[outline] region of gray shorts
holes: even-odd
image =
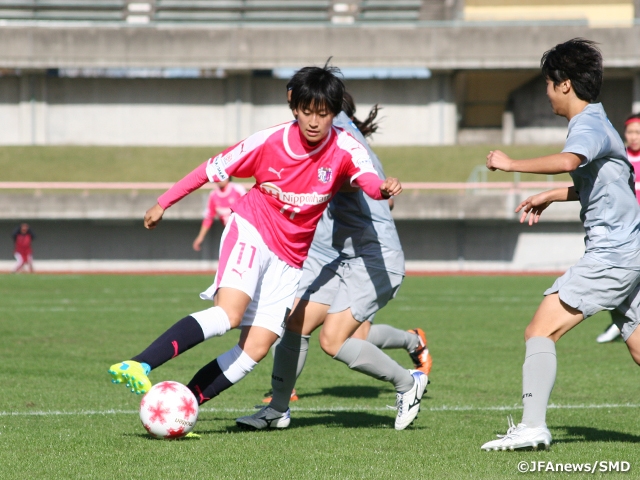
[[[640,323],[640,272],[610,266],[588,258],[583,257],[563,275],[557,279],[551,287],[545,291],[544,295],[558,293],[561,300],[568,305],[580,311],[587,318],[602,310],[610,310],[613,320],[621,330],[623,339],[626,341]]]
[[[367,268],[361,264],[344,263],[340,258],[326,264],[308,256],[304,264],[302,277],[299,286],[297,296],[303,300],[330,305],[328,313],[338,313],[350,308],[353,316],[359,322],[371,319],[373,315],[395,297],[404,277],[400,274],[392,273],[380,268]]]

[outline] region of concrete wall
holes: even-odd
[[[556,271],[566,269],[580,257],[584,250],[582,226],[577,222],[552,222],[531,228],[509,220],[448,220],[397,220],[396,224],[410,270],[481,270]],[[209,262],[218,258],[219,239],[222,231],[219,224],[215,224],[200,252],[193,251],[191,245],[199,230],[199,222],[195,220],[166,220],[154,231],[146,231],[139,220],[47,220],[26,218],[37,237],[34,243],[34,257],[37,268],[38,262],[57,261],[58,269],[69,269],[68,265],[75,261],[108,261],[152,261],[148,265],[169,260]],[[10,261],[12,254],[11,233],[17,221],[0,220],[0,249],[0,260]]]
[[[0,145],[36,144],[41,145],[229,145],[249,136],[253,132],[288,120],[293,117],[286,104],[285,93],[286,80],[245,75],[234,75],[227,78],[183,79],[64,78],[32,74],[0,77]],[[380,132],[373,141],[380,145],[435,145],[456,143],[456,112],[450,75],[437,75],[430,79],[374,80],[347,81],[347,85],[357,101],[359,117],[365,117],[373,104],[378,103],[383,106]]]
[[[131,269],[134,262],[144,269],[211,269],[217,256],[221,227],[216,222],[201,253],[194,252],[190,246],[198,232],[205,194],[188,196],[166,212],[163,222],[152,232],[142,227],[142,213],[155,202],[156,195],[149,193],[130,195],[99,193],[85,195],[38,193],[0,195],[0,233],[0,266],[0,270],[9,268],[12,249],[10,234],[19,222],[30,222],[38,238],[34,246],[36,260],[50,264],[47,268],[60,270],[97,268],[95,263],[104,262],[107,269]],[[532,192],[445,194],[422,195],[416,191],[409,191],[397,198],[393,213],[408,263],[407,268],[415,270],[561,270],[573,264],[583,253],[583,230],[578,218],[579,202],[558,203],[546,211],[543,221],[534,227],[520,224],[513,211],[517,203]],[[166,266],[169,261],[179,262],[177,266]]]

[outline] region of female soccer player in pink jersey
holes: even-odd
[[[261,131],[205,162],[159,197],[158,204],[147,211],[144,221],[146,228],[155,228],[166,209],[208,181],[220,182],[232,175],[241,178],[254,177],[257,183],[235,206],[221,238],[219,267],[213,285],[200,295],[202,299],[214,300],[215,306],[185,317],[160,336],[144,351],[130,360],[113,365],[109,370],[114,383],[126,383],[134,393],[144,393],[150,388],[149,371],[194,346],[214,336],[222,335],[232,328],[242,327],[239,344],[202,368],[187,385],[202,404],[239,381],[254,368],[281,334],[295,297],[304,262],[318,222],[330,199],[347,180],[375,199],[387,198],[402,191],[400,183],[394,178],[380,179],[364,146],[344,130],[332,126],[333,118],[341,111],[344,85],[336,75],[337,68],[304,67],[294,75],[295,84],[289,104],[297,120]]]
[[[241,185],[231,182],[230,178],[218,183],[216,188],[209,195],[206,209],[199,233],[193,243],[193,248],[196,252],[201,250],[201,246],[216,217],[225,227],[232,212],[232,208],[239,199],[246,194],[246,189]]]

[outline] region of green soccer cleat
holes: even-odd
[[[141,364],[132,360],[128,360],[117,364],[112,365],[109,369],[109,373],[112,377],[112,383],[118,384],[122,383],[126,383],[126,386],[130,388],[132,393],[140,394],[144,394],[149,391],[152,385],[147,376],[148,370]]]

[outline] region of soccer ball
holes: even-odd
[[[155,385],[143,396],[140,406],[140,418],[144,427],[153,437],[163,439],[177,439],[185,436],[194,428],[199,412],[198,402],[192,392],[183,384],[172,381],[165,381]]]

